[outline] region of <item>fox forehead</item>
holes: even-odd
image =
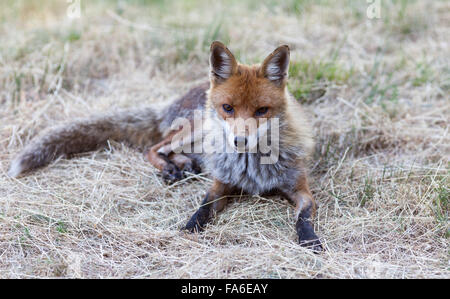
[[[259,64],[255,66],[240,65],[239,64],[237,72],[221,84],[212,86],[209,95],[211,100],[215,106],[223,104],[227,104],[231,105],[236,109],[244,108],[275,107],[283,106],[285,99],[284,89],[276,86],[266,78],[261,75]]]

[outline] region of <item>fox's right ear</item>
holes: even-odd
[[[211,45],[210,52],[210,77],[212,82],[218,84],[222,83],[234,74],[237,70],[237,62],[232,53],[228,49],[225,45],[218,41],[214,41]]]

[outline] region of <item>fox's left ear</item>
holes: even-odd
[[[290,58],[290,53],[289,46],[283,45],[276,49],[266,58],[262,64],[261,69],[261,74],[280,87],[285,85],[288,75],[289,62]]]

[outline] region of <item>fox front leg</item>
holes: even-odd
[[[227,201],[227,195],[230,195],[231,188],[224,184],[216,180],[215,180],[212,186],[204,198],[200,207],[187,223],[184,229],[190,232],[198,232],[202,231],[204,227],[211,219],[214,214],[219,212],[225,208]]]
[[[312,219],[315,213],[316,205],[308,186],[307,180],[306,176],[301,176],[297,183],[296,190],[287,196],[295,203],[296,231],[298,236],[299,244],[302,246],[310,248],[314,251],[317,252],[323,251],[323,248],[318,236],[315,234],[312,222]]]

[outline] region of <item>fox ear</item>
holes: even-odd
[[[290,54],[289,46],[286,45],[282,45],[272,52],[264,61],[261,67],[261,71],[263,76],[267,78],[278,86],[283,86],[285,83],[288,76],[288,70],[289,66]]]
[[[211,72],[210,77],[212,82],[219,84],[225,81],[235,73],[237,69],[237,64],[236,60],[233,55],[228,49],[225,45],[218,41],[214,41],[211,45],[210,52],[210,70]]]

